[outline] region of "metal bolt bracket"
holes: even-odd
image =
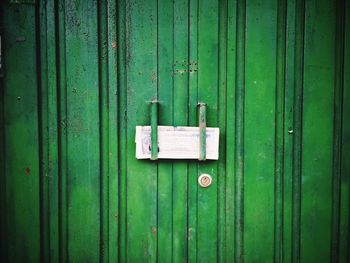
[[[157,160],[158,158],[158,154],[159,150],[158,145],[158,101],[155,100],[151,102],[151,146],[151,160]]]
[[[199,134],[200,147],[199,158],[197,158],[201,161],[205,161],[206,159],[206,104],[204,103],[198,103],[199,112],[199,130],[200,136]]]

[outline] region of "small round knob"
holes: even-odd
[[[198,182],[201,187],[205,188],[209,187],[212,183],[212,177],[208,174],[201,174],[198,178]]]

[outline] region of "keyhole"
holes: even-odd
[[[208,174],[203,174],[199,176],[198,181],[199,185],[204,188],[205,188],[209,187],[212,183],[212,177]]]

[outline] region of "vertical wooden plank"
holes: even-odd
[[[99,2],[97,6],[98,24],[98,60],[99,66],[98,70],[99,78],[99,123],[100,157],[100,214],[100,255],[99,262],[108,262],[109,258],[109,225],[109,179],[109,129],[108,110],[109,100],[108,67],[108,24],[107,5],[107,1],[105,0]]]
[[[274,166],[275,154],[275,123],[276,69],[277,1],[248,1],[246,13],[247,17],[246,46],[245,86],[244,158],[245,189],[244,196],[244,255],[246,261],[273,261],[274,253],[274,201],[275,187],[274,176],[275,170]]]
[[[42,259],[45,261],[58,262],[59,248],[59,222],[58,211],[59,207],[58,198],[58,155],[57,110],[57,86],[56,53],[55,12],[56,7],[53,1],[43,1],[40,5],[40,56],[41,54],[40,67],[41,78],[40,85],[40,98],[41,116],[40,120],[41,138],[40,144],[41,150],[41,196],[42,200],[41,205],[41,231],[42,235],[41,246]]]
[[[235,212],[235,168],[234,166],[236,149],[235,144],[235,119],[236,96],[235,98],[236,90],[236,54],[237,48],[236,44],[237,42],[236,38],[237,30],[237,2],[232,0],[228,0],[228,4],[227,44],[227,75],[226,122],[226,150],[225,154],[226,158],[226,220],[225,224],[226,234],[226,262],[234,262],[235,256]]]
[[[197,115],[198,91],[198,1],[189,1],[189,41],[188,45],[189,51],[189,74],[188,81],[189,89],[188,93],[189,117],[188,124],[193,127],[198,125]],[[188,167],[188,196],[187,194],[188,210],[187,232],[188,238],[188,256],[187,258],[188,262],[197,262],[197,235],[198,231],[197,224],[198,221],[197,216],[198,180],[197,182],[198,174],[198,161],[189,162]]]
[[[218,126],[220,129],[220,135],[221,135],[219,143],[220,146],[219,151],[220,158],[218,164],[218,182],[217,186],[218,196],[217,195],[218,217],[217,231],[218,239],[218,255],[217,262],[226,262],[226,233],[225,229],[226,215],[226,164],[226,123],[227,87],[227,34],[228,12],[228,1],[219,1],[219,11],[218,15],[219,19],[219,27],[218,31],[219,37],[219,56],[218,73],[219,71],[218,80],[218,105],[219,105],[217,113],[218,122]]]
[[[287,1],[281,0],[277,2],[277,32],[276,55],[276,79],[275,102],[275,137],[274,162],[275,184],[274,188],[275,194],[274,201],[275,205],[274,222],[274,262],[283,262],[283,193],[284,153],[284,138],[285,134],[284,130],[285,88],[285,73],[286,39],[286,13]]]
[[[200,1],[198,8],[199,11],[198,18],[198,101],[207,104],[207,127],[217,127],[218,125],[218,58],[218,37],[219,21],[218,17],[219,11],[219,5],[218,1]],[[207,173],[212,177],[213,181],[211,186],[207,188],[198,188],[198,239],[197,243],[198,255],[197,261],[201,262],[213,262],[217,261],[218,253],[217,247],[218,243],[217,228],[212,226],[217,226],[217,217],[218,213],[217,208],[217,192],[218,188],[217,162],[205,161],[207,162],[200,163],[198,176],[203,173]]]
[[[125,0],[119,1],[117,6],[118,12],[117,11],[118,23],[118,39],[117,43],[118,53],[118,91],[119,91],[117,100],[118,104],[118,122],[119,144],[118,153],[120,166],[118,170],[119,176],[119,185],[118,189],[119,193],[118,212],[119,217],[118,226],[119,235],[118,238],[118,262],[126,262],[127,254],[126,248],[127,230],[126,192],[127,194],[126,187],[127,163],[127,132],[126,127],[127,117],[126,98],[127,100],[126,92],[127,88],[126,67],[126,4]]]
[[[54,2],[50,1],[47,4],[46,14],[47,14],[47,51],[47,58],[48,90],[48,125],[49,123],[48,134],[50,145],[48,153],[49,177],[49,190],[50,194],[49,201],[49,220],[50,228],[49,226],[50,236],[50,258],[51,262],[58,262],[59,258],[59,204],[58,165],[58,135],[57,103],[57,63],[56,59],[57,55],[56,20],[56,14],[57,6]]]
[[[334,80],[333,123],[333,141],[332,186],[332,192],[331,237],[331,262],[339,262],[340,254],[339,256],[340,240],[340,224],[341,190],[341,159],[342,131],[342,107],[343,103],[344,59],[344,40],[345,32],[344,34],[345,11],[344,13],[345,5],[345,1],[339,0],[337,3],[335,10],[336,21],[335,30],[335,42],[334,65],[335,69]]]
[[[1,211],[6,211],[6,194],[5,161],[5,154],[4,152],[5,148],[4,143],[5,145],[4,138],[4,130],[5,130],[2,124],[4,123],[3,112],[3,100],[2,85],[0,84],[1,93],[0,94],[1,99],[0,104],[1,109],[0,110],[0,115],[1,113],[0,119],[1,123],[0,142],[0,150],[1,148],[0,157],[1,170],[0,185],[0,207]],[[2,238],[0,242],[0,258],[2,262],[7,262],[7,240],[4,238]],[[5,213],[2,213],[2,214],[0,218],[0,234],[2,237],[6,237],[7,235],[7,222]]]
[[[173,1],[169,0],[165,1],[158,1],[158,48],[157,52],[158,60],[158,80],[157,87],[158,85],[159,113],[159,125],[173,125],[173,91],[173,79],[174,71],[173,59],[174,37],[173,26],[174,28],[174,6]],[[171,160],[161,160],[158,165],[158,246],[158,262],[168,262],[172,257],[172,252],[173,248],[172,244],[173,240],[172,234],[173,230],[173,216],[171,211],[173,211],[173,187],[172,183],[173,169],[173,165]]]
[[[176,126],[188,126],[188,94],[188,74],[189,59],[188,48],[188,0],[180,0],[174,2],[174,57],[175,63],[174,78],[173,123]],[[185,262],[187,257],[187,189],[188,165],[186,161],[182,160],[174,161],[173,170],[173,262]]]
[[[98,261],[100,253],[100,165],[99,114],[98,41],[98,29],[97,2],[93,0],[81,2],[66,1],[65,6],[66,73],[66,93],[67,121],[66,125],[67,133],[67,194],[68,260],[73,262],[78,261]],[[84,217],[84,222],[80,221]]]
[[[3,79],[4,75],[3,54],[1,54],[0,69],[0,211],[6,211],[6,193],[5,160],[5,136],[4,134],[5,130],[4,123],[5,125],[4,118],[4,86]],[[7,262],[7,243],[5,238],[1,238],[0,243],[0,260],[3,262]],[[0,237],[7,237],[7,226],[6,219],[7,217],[5,213],[1,213],[0,218]],[[4,22],[3,19],[3,15],[5,7],[1,2],[0,5],[0,36],[3,37],[3,26]],[[0,53],[4,52],[3,51],[3,39],[0,39],[2,45],[0,48]]]
[[[245,98],[245,71],[246,27],[246,0],[241,1],[237,1],[237,7],[236,11],[237,15],[236,26],[236,69],[235,86],[236,84],[235,97],[235,131],[236,133],[234,143],[234,150],[235,148],[234,159],[235,186],[234,193],[235,193],[234,200],[234,226],[235,230],[234,247],[234,256],[236,262],[242,262],[244,259],[244,187],[244,128],[245,114],[244,110]]]
[[[350,253],[349,249],[350,241],[350,219],[349,215],[350,199],[349,182],[350,184],[350,161],[349,163],[350,155],[350,103],[348,103],[350,100],[350,5],[349,1],[345,1],[344,14],[344,54],[343,77],[342,122],[342,134],[341,157],[340,193],[340,213],[339,234],[339,262],[349,262],[350,258]]]
[[[7,240],[8,260],[14,262],[38,262],[40,258],[40,247],[39,188],[39,176],[38,99],[37,58],[36,9],[34,5],[11,5],[4,4],[1,6],[7,10],[2,13],[3,28],[2,43],[2,53],[7,55],[3,57],[4,71],[4,127],[5,143],[4,147],[5,155],[6,198]]]
[[[301,220],[301,260],[307,262],[319,262],[330,258],[331,230],[332,188],[333,119],[334,115],[333,104],[334,97],[335,37],[335,24],[336,4],[331,1],[306,1],[305,28],[304,55],[304,67],[302,133],[302,179]]]
[[[295,11],[295,44],[294,74],[293,107],[294,110],[293,115],[293,126],[290,130],[293,135],[293,150],[292,173],[292,248],[292,262],[300,262],[300,244],[301,224],[300,220],[301,208],[301,159],[302,137],[302,103],[303,81],[303,62],[304,54],[305,8],[305,0],[296,0]]]
[[[118,203],[119,199],[118,192],[118,136],[118,121],[117,110],[118,106],[117,97],[118,93],[117,86],[117,38],[116,3],[112,1],[101,1],[98,6],[99,14],[99,52],[100,108],[100,119],[101,165],[101,248],[100,261],[104,262],[113,261],[118,261],[118,223],[119,219],[118,210]]]
[[[126,205],[127,219],[126,223],[127,231],[127,238],[126,243],[127,255],[126,262],[155,262],[157,255],[157,162],[152,162],[148,160],[137,160],[135,157],[135,146],[134,137],[136,125],[149,125],[150,121],[150,101],[157,98],[157,8],[156,1],[137,1],[131,0],[126,2],[126,52],[127,88],[126,92],[127,116],[127,138],[127,157],[126,161],[127,165],[126,184],[127,194]]]
[[[57,49],[58,55],[58,94],[57,92],[58,100],[58,116],[57,114],[58,122],[58,154],[59,192],[59,262],[68,262],[67,252],[68,254],[68,238],[67,215],[68,211],[67,202],[67,144],[67,105],[66,101],[67,97],[66,80],[66,45],[65,22],[65,13],[66,9],[65,4],[65,0],[58,0],[57,5],[58,18],[57,25],[58,23],[57,39],[59,44]]]
[[[108,65],[107,69],[108,73],[108,89],[107,93],[108,101],[107,107],[108,137],[108,198],[108,222],[109,262],[118,262],[119,250],[118,238],[120,234],[118,224],[120,220],[119,207],[119,179],[118,175],[119,163],[120,160],[118,150],[120,142],[119,131],[119,118],[118,114],[119,110],[119,104],[118,99],[120,90],[117,82],[118,77],[117,73],[118,53],[118,47],[117,34],[118,30],[117,26],[117,3],[114,1],[107,1],[107,29],[108,35],[106,40],[108,61]]]
[[[284,113],[283,145],[284,151],[283,155],[284,159],[283,166],[283,227],[282,250],[282,262],[291,262],[292,232],[292,195],[293,161],[293,132],[294,97],[295,69],[294,63],[295,61],[295,19],[296,11],[295,13],[296,2],[294,0],[290,1],[287,1],[286,12],[286,32],[285,41],[286,39],[285,48],[285,76]]]
[[[41,243],[40,250],[41,254],[40,257],[44,260],[49,261],[50,244],[49,239],[50,235],[49,226],[49,202],[48,177],[48,166],[48,158],[49,144],[47,128],[48,116],[47,112],[48,104],[47,75],[47,49],[46,38],[47,40],[46,31],[46,3],[41,3],[39,10],[40,45],[39,49],[40,51],[40,75],[38,92],[39,92],[38,102],[40,103],[39,120],[39,157],[41,161],[39,168],[40,178],[40,219],[41,223],[40,230],[40,235]]]

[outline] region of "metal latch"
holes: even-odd
[[[158,150],[159,152],[158,145],[158,102],[157,100],[153,100],[151,103],[151,160],[157,160],[158,158]]]
[[[206,159],[206,104],[204,103],[198,103],[198,105],[197,105],[199,109],[198,111],[199,113],[198,120],[199,118],[199,129],[200,133],[199,137],[200,141],[200,149],[199,160],[201,161],[205,161]]]
[[[158,160],[158,154],[159,150],[158,143],[158,105],[159,103],[156,99],[151,102],[150,114],[151,118],[151,143],[150,147],[151,153],[151,160]],[[199,156],[198,160],[202,161],[206,161],[206,136],[207,138],[206,131],[206,103],[198,103],[198,118],[199,122],[198,127],[199,125]]]

